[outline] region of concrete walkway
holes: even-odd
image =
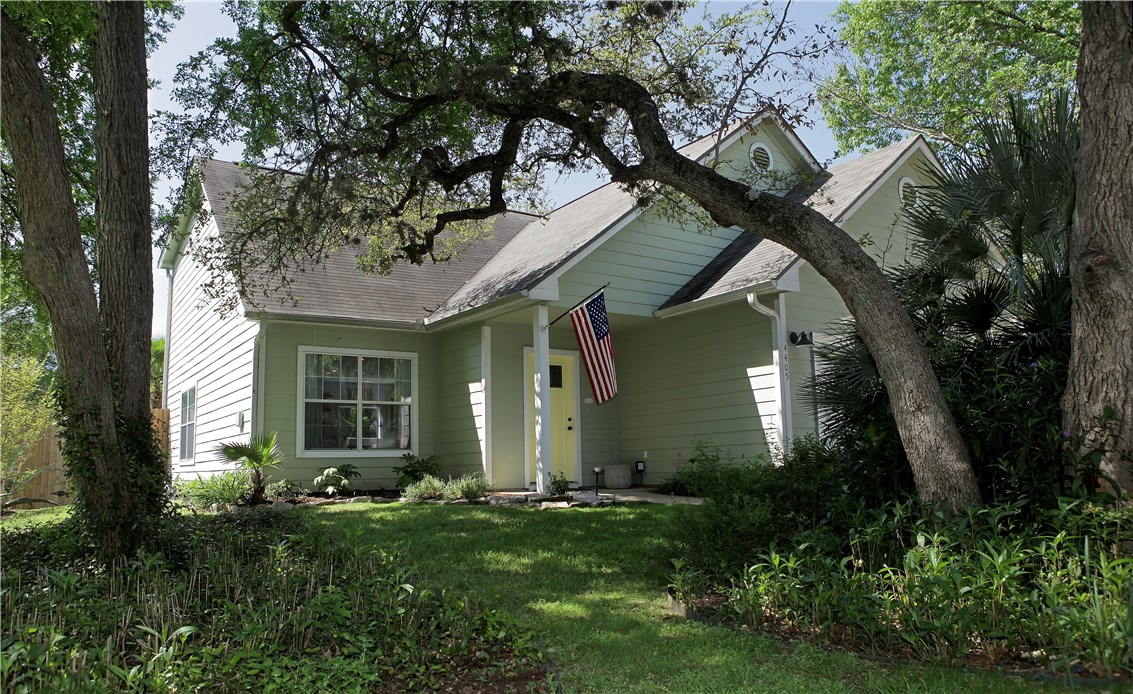
[[[608,500],[623,504],[628,503],[675,504],[696,505],[703,504],[703,499],[695,497],[679,496],[658,493],[647,488],[612,489],[600,488],[598,492],[600,500]],[[497,491],[493,493],[502,496],[523,496],[529,498],[538,497],[537,492],[516,489]],[[572,492],[593,491],[592,487],[571,490]]]

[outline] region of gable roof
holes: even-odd
[[[890,145],[831,168],[831,178],[824,184],[806,202],[835,223],[841,222],[848,218],[874,185],[920,145],[924,145],[927,155],[936,160],[920,135]]]
[[[357,259],[364,249],[344,249],[313,270],[292,274],[290,297],[260,293],[243,297],[247,314],[254,316],[379,324],[432,324],[528,291],[602,242],[643,211],[633,196],[611,182],[583,195],[544,217],[512,212],[496,217],[491,235],[471,243],[451,262],[413,266],[399,263],[387,277],[358,272]],[[800,261],[795,253],[777,243],[751,234],[740,234],[657,310],[717,298],[781,278]],[[921,137],[897,143],[832,168],[819,189],[807,198],[805,192],[798,196],[836,223],[845,220],[885,177],[920,146],[935,163],[935,158]],[[236,222],[228,207],[248,180],[246,168],[227,162],[207,159],[202,162],[202,189],[220,230]],[[766,116],[733,124],[727,132],[707,135],[678,150],[695,161],[719,151],[760,123]],[[251,286],[272,287],[274,279],[265,273],[252,277]],[[815,159],[796,138],[788,137],[809,163]],[[181,251],[171,246],[162,256],[163,267],[171,256]],[[771,117],[786,135],[793,133]]]
[[[357,258],[366,251],[364,246],[342,249],[317,267],[289,272],[290,292],[264,292],[264,288],[278,287],[278,280],[265,268],[254,268],[242,298],[246,314],[251,317],[268,316],[293,319],[329,319],[338,322],[378,323],[412,325],[426,317],[457,290],[521,230],[535,219],[533,215],[511,212],[496,217],[490,235],[471,242],[451,261],[417,266],[400,263],[386,276],[359,272]],[[202,188],[219,230],[224,230],[237,222],[229,207],[234,197],[250,181],[246,167],[217,160],[202,161]]]
[[[796,253],[777,243],[753,234],[744,233],[736,238],[660,307],[658,313],[683,304],[706,301],[765,283],[780,280],[800,259]],[[924,147],[928,156],[936,162],[923,138],[919,136],[905,140],[831,168],[828,176],[805,201],[833,222],[838,223],[845,220],[882,180],[920,146]]]
[[[580,254],[600,244],[604,236],[639,215],[645,209],[638,205],[636,198],[610,182],[558,208],[547,217],[528,226],[494,258],[487,263],[458,291],[426,320],[427,324],[440,321],[534,287]],[[810,152],[777,117],[768,112],[752,118],[736,122],[725,131],[712,133],[678,149],[681,154],[693,160],[699,160],[725,148],[733,141],[768,119],[780,128],[806,161],[816,168],[821,168]]]

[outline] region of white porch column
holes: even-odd
[[[546,493],[551,466],[552,444],[550,424],[551,420],[550,389],[549,338],[548,313],[546,305],[535,306],[533,330],[534,378],[534,411],[536,490],[541,495]]]

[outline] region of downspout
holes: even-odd
[[[169,369],[170,355],[172,343],[171,338],[171,317],[173,302],[173,269],[166,269],[167,285],[167,301],[165,331],[165,346],[163,358],[162,399],[161,398],[162,409],[169,409],[168,395],[169,385]]]
[[[776,398],[779,412],[778,425],[779,445],[784,456],[789,450],[792,421],[792,407],[787,346],[786,325],[785,292],[778,292],[776,299],[776,309],[771,308],[759,301],[758,294],[754,293],[747,293],[747,301],[750,307],[770,319],[772,329],[773,365],[776,372]]]
[[[253,436],[260,436],[264,433],[263,428],[264,419],[263,414],[264,409],[265,367],[266,321],[261,319],[257,321],[258,325],[257,335],[254,341],[253,360],[253,388],[251,422],[249,430]]]

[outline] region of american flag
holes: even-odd
[[[617,391],[617,386],[611,335],[603,291],[570,311],[570,316],[592,387],[596,402],[600,404],[614,396]]]

